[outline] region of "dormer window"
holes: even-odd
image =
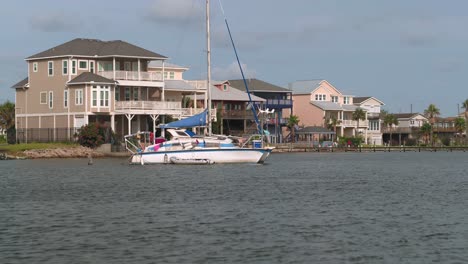
[[[326,95],[324,94],[315,94],[315,101],[326,101]]]
[[[227,85],[228,84],[223,84],[223,91],[227,91],[227,87],[228,89]]]
[[[334,103],[338,103],[338,96],[331,96],[331,101]]]

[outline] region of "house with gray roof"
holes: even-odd
[[[374,137],[374,133],[368,133],[369,129],[369,114],[375,115],[370,107],[363,107],[373,100],[379,105],[378,109],[380,113],[380,107],[383,103],[376,99],[368,100],[371,98],[357,97],[343,93],[326,80],[322,79],[316,79],[312,80],[305,80],[292,82],[288,86],[291,90],[294,104],[292,113],[298,116],[301,124],[305,126],[321,126],[336,129],[337,136],[345,136],[347,137],[359,135],[363,137],[366,143],[373,142],[380,144],[381,140],[376,140],[379,138]],[[366,117],[360,121],[353,120],[353,113],[359,108],[363,109],[366,113]]]
[[[382,145],[383,134],[381,129],[382,125],[382,119],[380,118],[381,108],[385,104],[380,100],[374,97],[367,96],[365,97],[353,97],[353,101],[354,105],[365,110],[366,114],[366,118],[368,121],[368,125],[367,130],[363,131],[368,143],[376,145]]]
[[[204,94],[207,90],[199,90],[185,82],[175,72],[184,72],[186,68],[171,64],[166,65],[167,57],[163,55],[121,40],[106,41],[94,39],[77,38],[25,58],[27,65],[27,77],[11,87],[16,90],[16,119],[17,137],[21,142],[36,141],[59,141],[73,140],[73,134],[82,126],[89,123],[97,122],[107,125],[120,137],[137,131],[154,130],[155,124],[167,116],[179,118],[194,114],[203,109],[187,109],[182,107],[182,99],[185,95]],[[174,70],[173,74],[165,69]]]
[[[249,92],[254,95],[265,99],[266,100],[263,104],[264,110],[275,111],[271,114],[271,118],[266,118],[264,124],[264,129],[268,130],[271,136],[272,134],[271,142],[282,143],[282,130],[287,124],[288,116],[284,115],[285,110],[291,111],[293,106],[292,95],[291,90],[286,88],[253,78],[254,79],[246,79],[245,84],[243,79],[229,80],[230,85],[235,88],[245,92],[248,88]],[[247,88],[245,87],[247,82]]]
[[[211,83],[211,96],[212,106],[218,113],[219,131],[217,133],[240,136],[256,131],[256,127],[254,121],[254,116],[249,101],[250,103],[249,95],[245,92],[239,89],[234,88],[229,81],[225,80],[224,81],[212,80]],[[254,105],[254,110],[259,114],[257,107],[263,108],[263,104],[268,100],[252,94],[250,96]],[[191,80],[187,82],[195,87],[206,89],[207,84],[207,80]],[[202,95],[192,99],[198,102],[199,107],[206,105],[206,97]]]

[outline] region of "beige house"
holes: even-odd
[[[178,118],[189,116],[201,111],[201,109],[183,108],[181,102],[184,94],[204,94],[205,90],[197,89],[182,80],[182,74],[187,68],[166,64],[167,57],[123,41],[106,41],[78,38],[26,58],[28,69],[28,77],[13,86],[16,91],[16,117],[17,139],[24,141],[40,141],[71,140],[75,131],[82,126],[91,122],[98,122],[108,126],[117,134],[121,136],[141,130],[154,130],[157,123],[169,115]]]
[[[380,145],[384,144],[382,143],[383,136],[381,126],[382,121],[380,117],[381,108],[384,104],[383,102],[374,97],[353,97],[353,104],[365,110],[368,122],[368,126],[367,129],[362,129],[358,132],[361,134],[364,134],[366,139],[365,141],[369,144]]]
[[[367,133],[369,122],[366,115],[365,119],[358,122],[352,119],[353,112],[360,106],[354,105],[354,96],[343,94],[326,80],[308,80],[304,81],[297,81],[289,84],[289,88],[292,90],[293,106],[293,114],[298,116],[301,125],[308,126],[326,126],[325,121],[335,117],[339,121],[336,127],[336,132],[337,136],[356,136],[359,132],[367,141]]]

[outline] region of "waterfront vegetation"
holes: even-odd
[[[59,148],[71,148],[78,147],[79,145],[75,143],[61,143],[57,142],[55,143],[26,143],[16,144],[0,145],[0,152],[5,152],[11,155],[20,155],[23,151],[30,150],[56,149]]]

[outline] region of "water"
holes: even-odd
[[[468,153],[432,153],[319,153],[273,154],[266,165],[172,166],[168,165],[128,166],[123,159],[95,159],[93,166],[87,166],[87,159],[0,161],[0,263],[431,263],[468,263],[468,216],[467,212],[468,190]]]

